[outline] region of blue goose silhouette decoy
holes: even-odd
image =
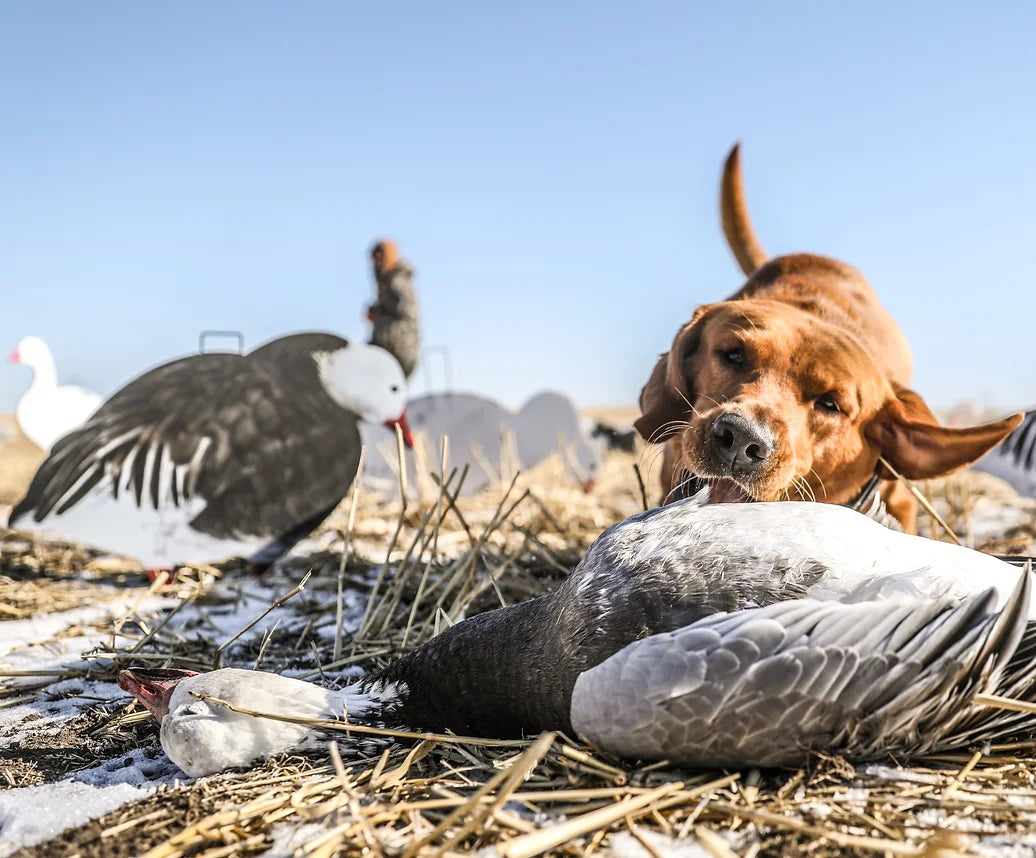
[[[1004,441],[974,464],[975,469],[997,476],[1010,484],[1018,493],[1036,499],[1036,408],[1026,413],[1022,422]]]
[[[146,568],[167,568],[186,561],[213,563],[234,555],[248,558],[258,569],[269,565],[320,524],[347,493],[358,467],[362,445],[359,426],[365,421],[399,426],[409,444],[409,431],[405,420],[406,382],[398,362],[381,347],[347,341],[330,333],[308,332],[279,337],[246,354],[204,352],[169,362],[141,374],[108,398],[83,426],[60,439],[37,471],[27,491],[11,513],[10,526],[45,531],[138,558]]]

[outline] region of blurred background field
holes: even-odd
[[[965,544],[994,553],[1029,554],[1036,536],[1036,500],[1021,496],[1000,479],[970,469],[943,479],[928,481],[919,485],[940,514]],[[635,454],[607,451],[593,492],[583,495],[555,458],[522,477],[536,485],[545,496],[564,499],[564,505],[572,514],[572,535],[576,544],[587,544],[605,528],[643,507],[645,497],[650,506],[659,502],[658,475],[660,448],[648,446],[638,440]],[[11,414],[0,417],[0,521],[5,521],[12,505],[21,497],[44,454],[21,435]],[[372,538],[389,535],[399,506],[394,500],[361,492],[364,504],[373,505],[374,515],[360,515],[359,533],[367,531]],[[597,406],[582,409],[581,417],[627,428],[640,412],[629,406]],[[947,540],[952,537],[922,508],[918,531],[933,538]],[[435,463],[424,463],[429,470],[418,482],[424,502],[431,503],[437,491],[434,477]],[[966,403],[944,418],[951,423],[961,414],[966,422],[990,418],[990,414]],[[339,529],[348,498],[320,529],[325,531]],[[507,486],[501,484],[471,500],[477,505],[487,503]],[[496,470],[504,474],[508,463],[504,462]],[[643,493],[634,466],[640,471]]]
[[[20,432],[13,414],[0,415],[0,514],[5,522],[10,508],[22,497],[36,469],[45,457],[44,452],[34,445]]]

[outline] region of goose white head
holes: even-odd
[[[21,339],[9,358],[11,363],[20,363],[38,371],[54,368],[54,361],[50,349],[41,338],[34,336],[26,336]]]
[[[335,692],[316,685],[276,674],[231,668],[201,674],[177,669],[134,669],[120,671],[117,683],[146,707],[160,723],[160,741],[169,758],[189,775],[200,776],[232,767],[247,766],[251,761],[295,748],[304,743],[312,733],[307,726],[273,718],[254,717],[234,709],[241,708],[299,719],[343,717],[346,710],[354,714],[362,714],[370,701],[347,692]]]
[[[368,344],[352,343],[347,346],[330,352],[321,352],[314,355],[322,383],[330,397],[344,409],[353,413],[365,422],[384,425],[390,428],[399,427],[407,446],[412,447],[413,441],[406,418],[407,386],[403,371],[395,357],[380,347]]]

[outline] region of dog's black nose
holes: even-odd
[[[735,413],[725,413],[718,417],[713,425],[710,446],[711,455],[720,469],[736,476],[745,476],[753,474],[761,468],[774,452],[774,442],[772,434],[767,428]]]

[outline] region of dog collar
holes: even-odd
[[[879,489],[881,479],[876,473],[867,482],[859,494],[852,500],[842,505],[866,516],[892,530],[902,531],[902,526],[899,521],[889,514],[881,497]]]
[[[859,512],[863,512],[873,505],[873,498],[877,493],[878,487],[881,479],[877,474],[873,474],[870,478],[864,485],[860,492],[852,499],[842,505]]]

